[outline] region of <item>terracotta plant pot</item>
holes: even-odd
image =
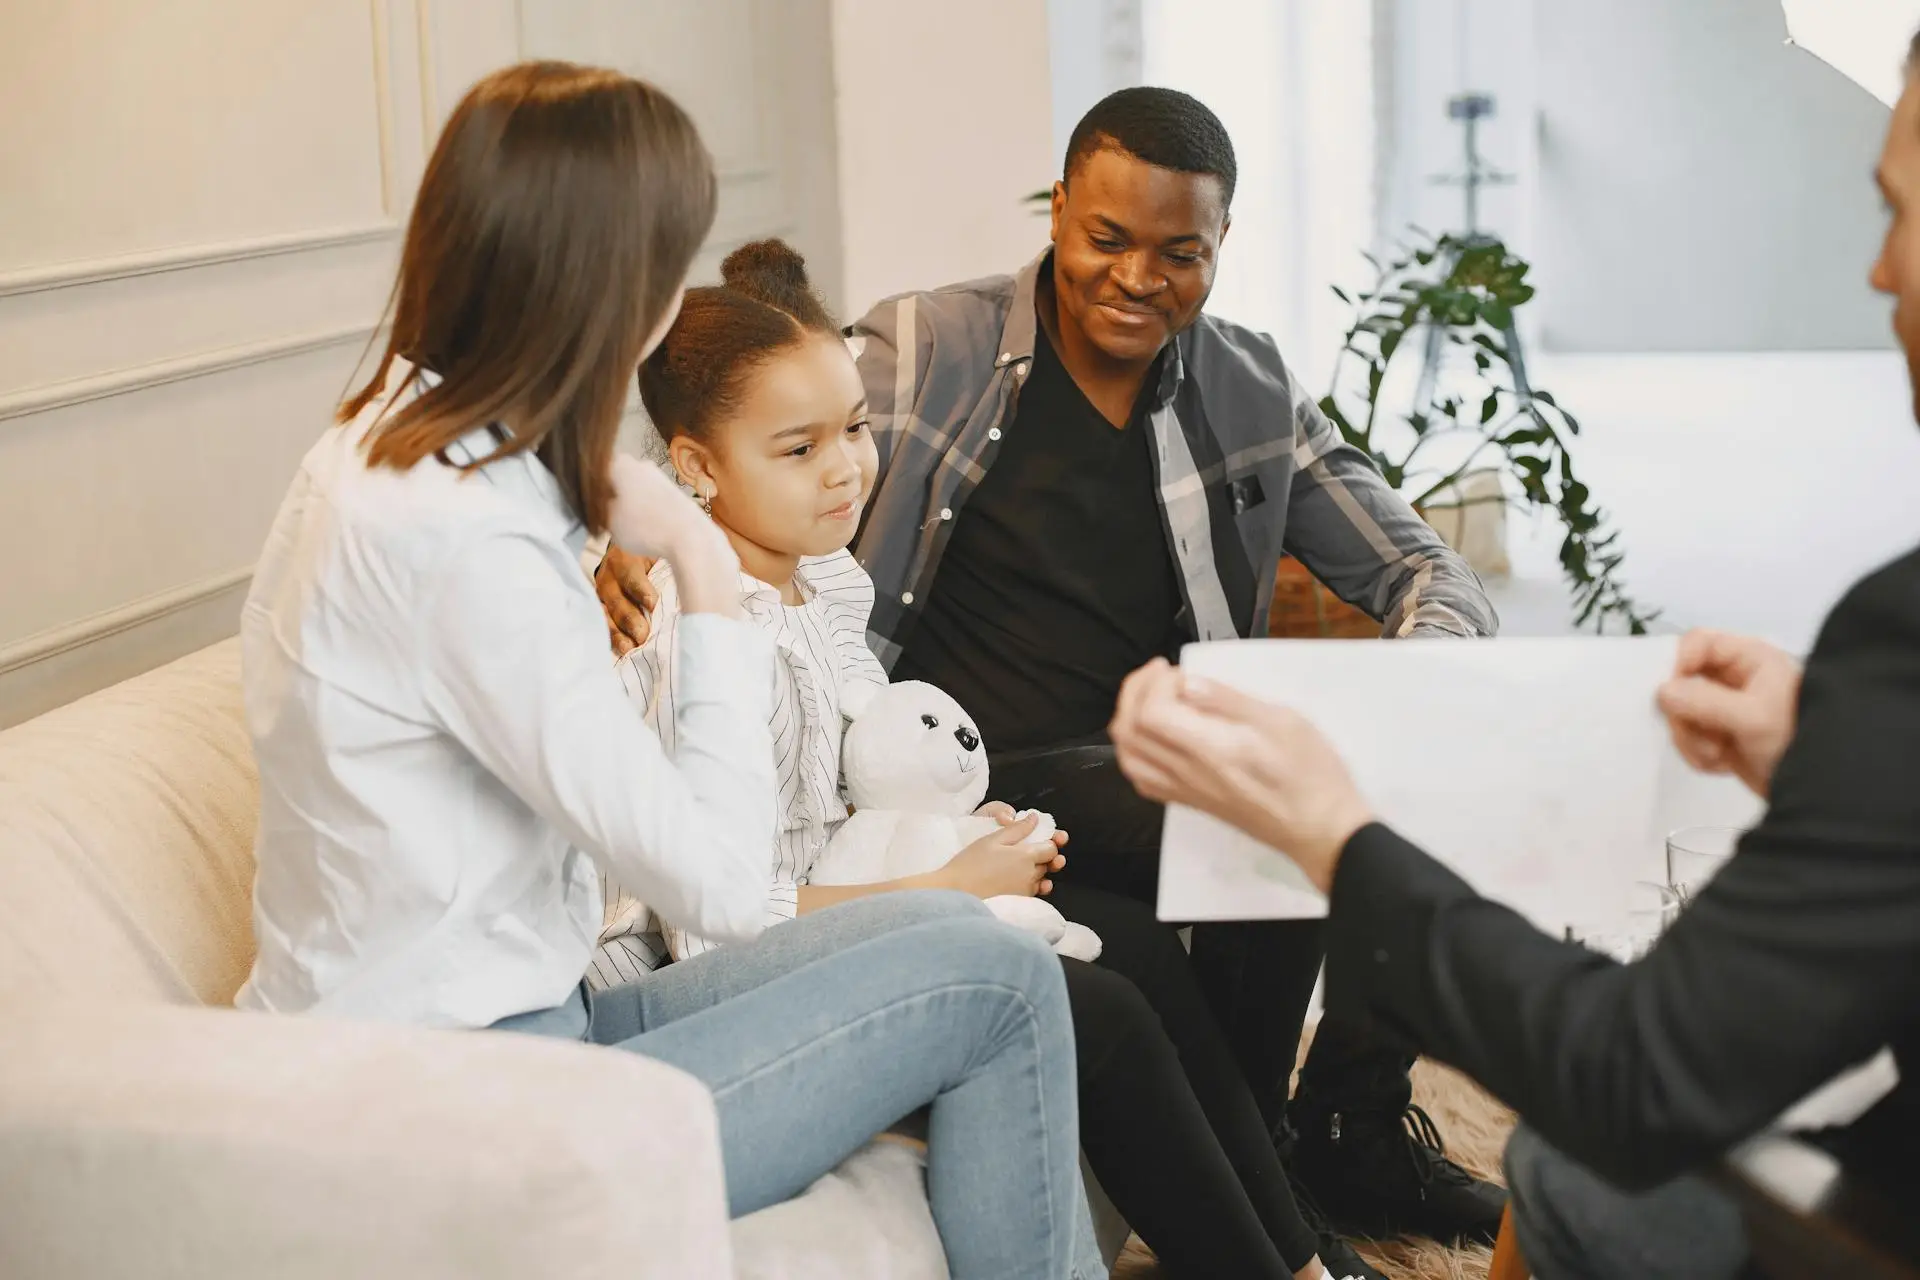
[[[1290,557],[1282,557],[1276,573],[1274,597],[1269,614],[1269,636],[1275,638],[1337,638],[1346,639],[1379,638],[1381,625],[1361,610],[1341,600],[1316,579],[1300,562]]]

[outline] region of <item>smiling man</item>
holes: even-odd
[[[1291,551],[1341,595],[1382,618],[1386,636],[1491,634],[1495,616],[1472,573],[1323,417],[1267,337],[1202,313],[1228,229],[1237,166],[1226,130],[1203,104],[1174,90],[1136,87],[1105,98],[1076,127],[1051,204],[1051,248],[1019,273],[885,301],[853,328],[884,469],[856,554],[877,583],[871,639],[893,676],[940,685],[975,715],[993,757],[994,796],[1052,812],[1074,839],[1054,904],[1098,930],[1115,894],[1151,903],[1156,890],[1161,814],[1120,779],[1103,733],[1123,677],[1139,662],[1190,641],[1263,635],[1278,557]],[[1407,1061],[1329,1024],[1293,1113],[1302,1131],[1294,1167],[1343,1226],[1377,1234],[1486,1235],[1496,1223],[1502,1199],[1409,1135]],[[1322,942],[1318,923],[1204,924],[1193,933],[1193,969],[1270,1123],[1278,1121]],[[1171,981],[1164,956],[1114,955],[1106,960],[1143,985]]]
[[[881,469],[854,552],[876,584],[869,640],[894,679],[921,679],[947,690],[975,717],[991,754],[995,798],[1050,811],[1074,839],[1052,901],[1108,939],[1102,961],[1150,992],[1158,1009],[1199,1003],[1206,1026],[1179,1030],[1183,1065],[1229,1160],[1286,1253],[1302,1228],[1283,1179],[1269,1175],[1302,1020],[1323,952],[1321,922],[1208,923],[1193,930],[1191,959],[1158,928],[1152,946],[1128,946],[1156,893],[1162,812],[1123,780],[1104,732],[1126,674],[1186,642],[1263,635],[1278,559],[1291,552],[1343,597],[1380,618],[1387,637],[1491,635],[1496,619],[1474,575],[1325,419],[1267,337],[1203,313],[1227,231],[1237,168],[1228,134],[1205,105],[1172,89],[1132,88],[1107,97],[1077,125],[1052,202],[1052,246],[1020,272],[883,301],[848,332],[870,403]],[[1343,1227],[1373,1235],[1492,1236],[1504,1197],[1445,1160],[1410,1097],[1406,1060],[1335,1023],[1323,1024],[1294,1105],[1293,1168]],[[614,556],[598,575],[619,646],[644,636],[644,587]],[[1322,1237],[1320,1256],[1334,1275],[1370,1275],[1337,1238]]]

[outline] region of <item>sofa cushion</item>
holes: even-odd
[[[229,640],[0,733],[0,1004],[31,995],[225,1004],[243,981],[252,962],[251,899],[258,782],[242,713],[237,642]]]
[[[949,1272],[925,1192],[925,1155],[915,1147],[884,1137],[870,1143],[795,1198],[733,1221],[732,1230],[736,1280],[835,1280],[857,1276],[889,1277],[893,1280],[947,1280]]]

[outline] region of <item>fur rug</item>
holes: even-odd
[[[1466,1077],[1448,1067],[1421,1059],[1413,1069],[1414,1100],[1432,1116],[1445,1140],[1449,1156],[1479,1176],[1502,1182],[1501,1155],[1515,1119],[1509,1111]],[[1428,1240],[1358,1241],[1359,1252],[1392,1280],[1485,1280],[1491,1257],[1491,1249],[1475,1246],[1453,1249]],[[1120,1257],[1113,1273],[1114,1280],[1160,1280],[1161,1272],[1146,1247],[1135,1236]],[[1303,1059],[1313,1033],[1311,1027],[1302,1041],[1300,1054]]]

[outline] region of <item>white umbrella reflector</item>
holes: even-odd
[[[1920,0],[1782,0],[1790,42],[1823,60],[1891,107],[1902,91],[1907,47],[1920,23]]]

